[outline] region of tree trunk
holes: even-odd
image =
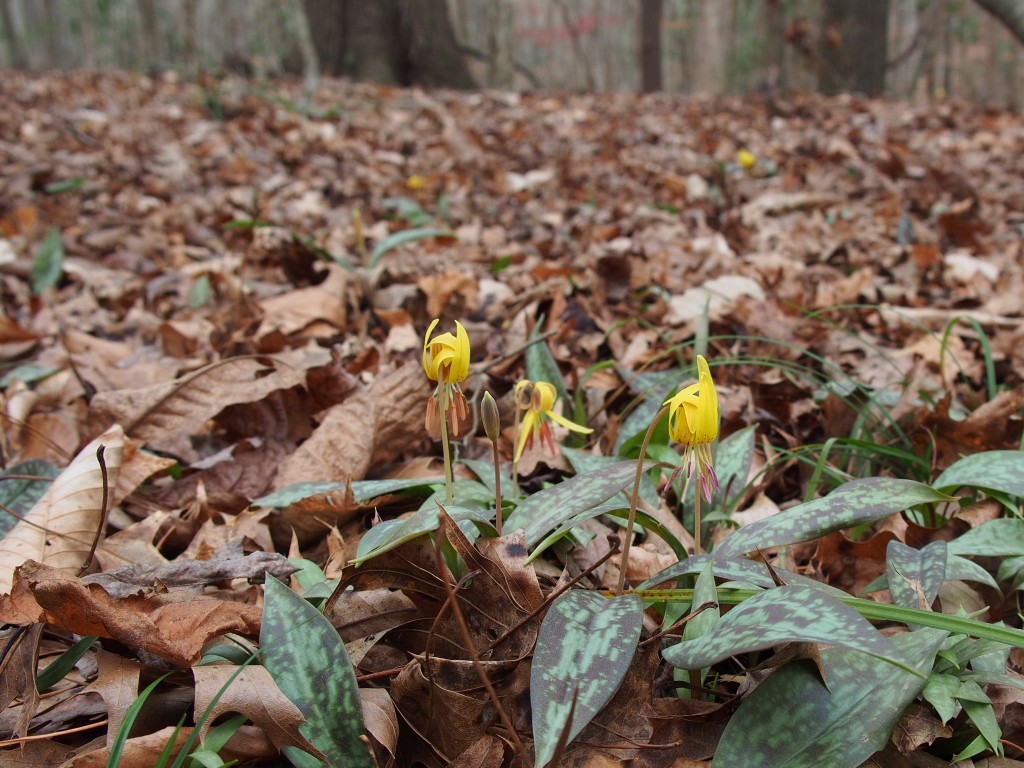
[[[13,69],[28,69],[28,56],[22,41],[22,35],[17,26],[14,10],[12,6],[14,0],[0,0],[0,12],[4,29],[5,40],[10,59],[9,64]]]
[[[358,80],[390,85],[402,85],[405,65],[403,53],[398,34],[399,20],[396,0],[374,0],[368,3],[348,0],[344,3],[344,18],[343,22],[345,47],[344,73]]]
[[[974,0],[978,5],[989,13],[1006,27],[1020,42],[1024,45],[1024,5],[1018,0]]]
[[[694,70],[694,90],[711,93],[719,93],[725,89],[727,82],[731,21],[730,17],[732,6],[724,0],[715,0],[700,4],[701,11],[698,26],[698,48]]]
[[[448,14],[446,0],[374,0],[368,3],[357,0],[303,0],[322,70],[327,73],[387,84],[463,88],[472,88],[476,85],[458,48]]]
[[[641,74],[641,92],[648,93],[663,90],[661,35],[661,24],[663,9],[663,0],[641,0],[640,15],[640,52]]]
[[[823,93],[832,94],[847,91],[860,92],[872,97],[880,96],[884,92],[887,55],[889,0],[824,0],[821,30],[820,56],[822,67],[819,79],[819,88]]]
[[[47,55],[47,66],[59,69],[63,66],[61,24],[61,17],[57,0],[45,0],[43,7],[45,22],[45,35]]]
[[[325,74],[337,76],[345,75],[345,5],[337,0],[302,0],[305,10],[321,69]]]

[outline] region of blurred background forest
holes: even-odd
[[[664,91],[713,94],[798,90],[832,93],[844,91],[918,100],[958,97],[1022,111],[1024,99],[1024,0],[374,0],[2,0],[0,65],[16,69],[121,68],[153,73],[172,69],[188,76],[232,72],[259,78],[303,74],[311,86],[320,74],[404,85],[603,91]]]

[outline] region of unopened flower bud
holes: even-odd
[[[487,437],[493,442],[497,442],[500,431],[500,419],[496,402],[489,392],[485,391],[481,401],[481,420]]]

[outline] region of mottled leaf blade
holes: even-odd
[[[845,483],[827,496],[804,503],[744,527],[724,540],[716,549],[718,554],[741,555],[759,548],[766,548],[813,540],[834,531],[876,521],[915,505],[951,500],[932,488],[916,481],[879,477],[869,477]]]
[[[53,226],[48,231],[32,262],[30,276],[32,292],[38,295],[51,288],[55,287],[63,275],[63,264],[65,253],[59,229]]]
[[[550,761],[569,717],[574,695],[576,702],[568,737],[569,742],[601,711],[618,689],[631,663],[637,647],[643,620],[642,602],[637,595],[621,595],[608,599],[587,590],[570,590],[554,601],[542,622],[532,663],[530,683],[536,766],[544,766]]]
[[[966,532],[948,543],[948,552],[953,555],[966,556],[1001,557],[1024,556],[1024,520],[1017,518],[998,518],[986,522]]]
[[[681,642],[663,651],[663,656],[668,663],[683,669],[701,669],[738,654],[767,649],[788,642],[817,642],[841,646],[890,660],[894,659],[888,640],[854,610],[822,590],[810,587],[786,585],[757,594],[726,613],[707,634],[694,640]]]
[[[306,720],[299,730],[314,745],[331,759],[331,765],[346,768],[373,768],[374,763],[366,745],[360,738],[364,731],[361,704],[355,674],[344,645],[337,631],[325,617],[303,598],[268,574],[265,589],[265,605],[260,637],[261,656],[263,663],[284,694],[299,708]],[[287,756],[296,766],[319,765],[319,761],[304,753],[288,748]]]
[[[945,578],[946,570],[947,549],[944,541],[934,541],[919,550],[908,546],[897,540],[892,540],[887,544],[886,559],[886,569],[889,589],[895,604],[911,608],[928,609],[934,601]]]
[[[357,553],[353,563],[359,565],[372,558],[394,549],[424,534],[437,530],[439,522],[439,511],[436,503],[433,507],[423,506],[407,518],[385,521],[373,527],[363,535],[357,546]],[[449,506],[444,509],[461,526],[467,521],[493,525],[493,514],[488,510],[483,510],[453,506]]]
[[[289,485],[253,501],[251,506],[265,508],[283,508],[315,496],[331,494],[338,494],[338,505],[345,502],[347,488],[351,488],[352,498],[357,503],[366,502],[381,496],[420,487],[426,487],[434,483],[444,483],[444,477],[432,478],[413,478],[357,481],[346,484],[345,482],[303,482]]]
[[[937,489],[952,492],[961,487],[972,487],[999,491],[1016,496],[1024,496],[1024,451],[1000,450],[972,454],[957,461],[942,472],[932,485]]]
[[[928,629],[897,636],[891,639],[892,651],[904,665],[917,671],[921,677],[870,656],[840,648],[825,649],[820,656],[828,686],[824,686],[814,665],[808,661],[792,662],[770,675],[744,701],[732,717],[720,741],[712,764],[713,768],[856,768],[875,752],[884,747],[905,707],[921,692],[935,656],[946,636],[946,632]]]
[[[559,366],[546,342],[540,338],[541,329],[543,318],[534,327],[531,332],[528,345],[524,354],[524,363],[528,379],[535,381],[546,381],[554,386],[559,399],[565,403],[570,403],[567,387]]]
[[[533,494],[521,503],[505,521],[505,530],[510,532],[523,528],[527,546],[532,548],[564,521],[607,500],[631,483],[636,474],[636,461],[622,461],[602,469],[576,476]]]
[[[756,427],[750,426],[732,434],[721,440],[714,452],[715,467],[722,491],[723,498],[715,500],[717,505],[727,510],[731,509],[738,501],[745,488],[747,478],[753,459]],[[691,483],[691,488],[696,488],[697,483]]]
[[[0,539],[17,523],[18,519],[28,514],[52,483],[44,478],[54,478],[60,474],[60,468],[49,462],[39,459],[32,459],[8,467],[0,477]],[[41,479],[29,479],[36,476]]]

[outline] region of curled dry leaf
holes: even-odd
[[[0,596],[0,620],[12,623],[42,621],[81,635],[95,635],[115,639],[132,649],[143,650],[180,666],[190,666],[197,661],[205,642],[231,631],[252,636],[258,634],[262,611],[258,607],[195,594],[183,589],[152,596],[133,595],[122,599],[112,598],[101,586],[90,584],[45,564],[29,561],[18,569],[12,596]]]
[[[0,542],[0,594],[11,593],[15,568],[30,559],[72,572],[80,568],[89,554],[103,515],[104,478],[97,456],[98,447],[104,446],[104,461],[107,471],[106,486],[110,493],[117,485],[124,444],[124,432],[116,424],[86,446],[54,481],[51,487],[29,512]]]

